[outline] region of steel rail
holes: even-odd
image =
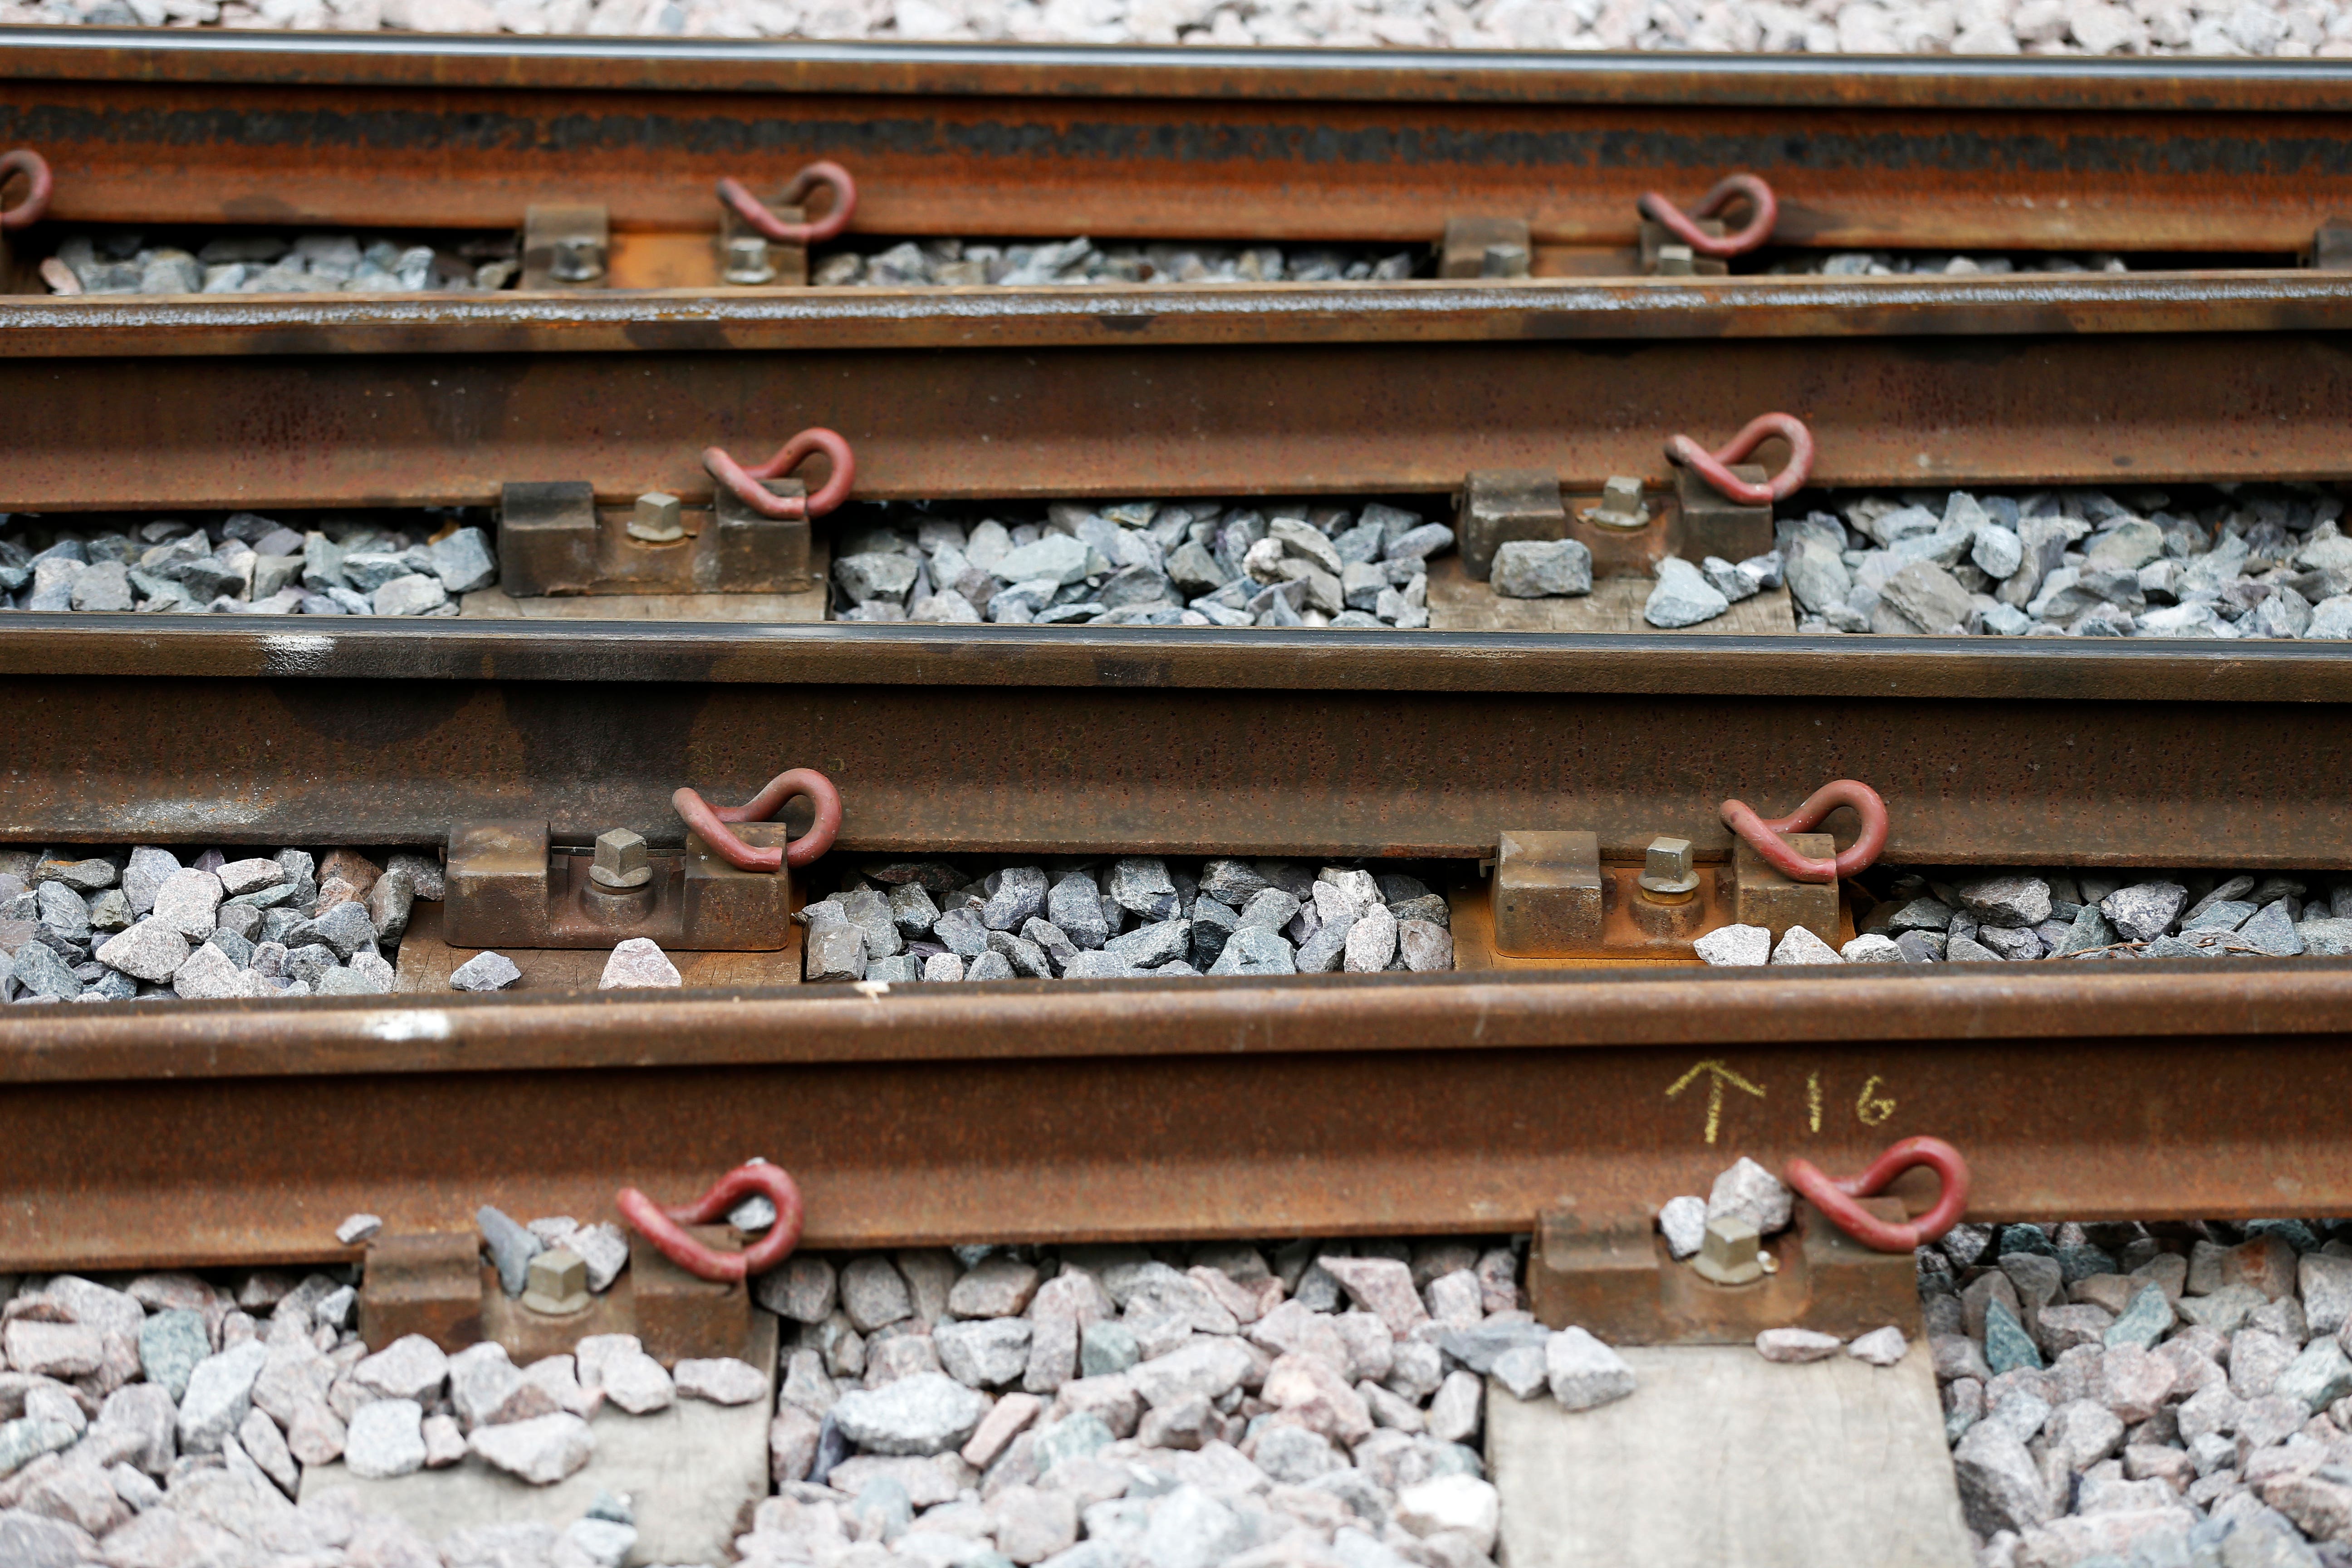
[[[530,200],[602,200],[618,229],[716,229],[712,183],[832,157],[853,170],[866,193],[856,227],[869,233],[1434,241],[1449,216],[1525,216],[1538,245],[1628,245],[1643,189],[1700,187],[1736,169],[1765,176],[1782,195],[1778,238],[1797,245],[2297,253],[2326,218],[2352,208],[2352,162],[2342,130],[2351,73],[2340,62],[1864,60],[1423,52],[743,44],[671,40],[370,37],[0,28],[0,143],[37,146],[57,165],[58,221],[513,226]]]
[[[2342,1021],[2352,1000],[2352,963],[2309,960],[1754,974],[1679,972],[1109,983],[596,997],[412,998],[5,1010],[0,1024],[0,1268],[41,1270],[311,1260],[341,1257],[331,1229],[349,1212],[379,1213],[393,1230],[467,1229],[477,1205],[606,1218],[617,1186],[690,1193],[737,1160],[760,1153],[791,1169],[807,1197],[806,1247],[849,1247],[959,1241],[1521,1230],[1549,1208],[1622,1217],[1703,1185],[1734,1154],[1857,1169],[1895,1137],[1928,1132],[1963,1148],[1976,1173],[1973,1215],[2028,1219],[2352,1214],[2352,1143],[2338,1109],[2352,1079]],[[1924,1210],[1933,1184],[1908,1178],[1897,1190]]]
[[[2352,361],[2342,351],[2340,303],[2325,306],[2333,331],[2202,331],[2193,295],[2129,314],[2189,331],[2074,331],[2055,308],[2018,336],[1916,331],[1936,308],[1882,316],[1891,336],[1579,339],[1575,321],[1528,311],[1512,341],[1346,341],[1367,331],[1343,325],[1328,339],[1273,342],[1254,302],[1127,304],[1087,327],[1097,345],[1034,346],[1019,319],[973,302],[961,348],[750,349],[722,325],[677,323],[663,347],[572,353],[338,353],[331,331],[255,336],[258,355],[144,357],[135,330],[92,334],[90,356],[0,359],[0,405],[11,410],[9,462],[0,466],[0,510],[493,504],[513,479],[582,479],[616,501],[656,488],[691,499],[713,491],[698,456],[711,445],[750,450],[804,425],[839,430],[858,452],[858,497],[1003,500],[1056,496],[1451,493],[1474,468],[1548,468],[1574,489],[1624,473],[1670,482],[1662,444],[1676,429],[1736,430],[1760,408],[1784,408],[1807,422],[1818,442],[1814,483],[1832,487],[2340,479],[2347,472],[2340,410],[2352,405]],[[1160,341],[1148,332],[1164,314],[1227,336],[1221,342]],[[134,445],[106,440],[114,428],[142,432]],[[795,330],[807,340],[832,330],[820,320]]]
[[[839,787],[845,852],[1158,852],[1470,858],[1490,855],[1505,826],[1586,826],[1618,854],[1672,832],[1721,859],[1731,841],[1717,812],[1723,799],[1801,800],[1825,778],[1868,778],[1887,803],[1889,862],[2352,868],[2352,826],[2334,784],[2352,761],[2352,652],[2337,645],[1468,635],[824,626],[367,625],[324,632],[216,619],[23,616],[0,640],[0,838],[22,842],[439,843],[458,824],[541,816],[573,843],[617,826],[677,843],[672,793],[687,779],[710,795],[745,797],[772,777],[780,744]]]

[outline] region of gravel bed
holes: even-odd
[[[142,845],[123,851],[0,849],[0,999],[24,1004],[124,1001],[150,997],[196,998],[388,994],[394,988],[397,948],[416,900],[438,901],[445,887],[437,856],[394,851],[382,866],[352,849],[260,851],[205,849],[185,866],[173,850]]]
[[[1454,545],[1452,528],[1384,501],[1348,505],[1192,500],[1050,504],[1041,519],[958,506],[845,509],[835,522],[832,615],[842,620],[963,624],[1321,626],[1412,629],[1428,626],[1426,562]]]
[[[2352,953],[2352,881],[2339,872],[2303,874],[2088,870],[2028,873],[1967,868],[1897,872],[1877,867],[1860,879],[1881,896],[1857,921],[1858,935],[1836,951],[1803,928],[1792,928],[1776,946],[1765,927],[1725,926],[1701,939],[1696,948],[1703,961],[1719,967],[1854,963],[1915,963],[2245,957],[2343,956]]]
[[[1803,633],[2323,639],[2352,638],[2352,541],[2341,533],[2342,498],[2313,489],[2211,487],[2178,497],[2160,489],[2056,489],[2017,494],[1943,490],[1834,499],[1801,495],[1775,525],[1776,550],[1747,562],[1664,560],[1645,617],[1661,629],[1705,624],[1755,593],[1787,583]],[[1591,592],[1591,555],[1581,542],[1569,541],[1506,542],[1496,552],[1490,581],[1498,595],[1524,598],[1573,596]]]
[[[1524,1237],[1139,1247],[993,1247],[793,1258],[753,1287],[786,1330],[768,1447],[772,1488],[734,1544],[745,1564],[1105,1568],[1133,1559],[1329,1568],[1490,1568],[1499,1507],[1478,1449],[1488,1372],[1525,1398],[1547,1390],[1574,1409],[1627,1395],[1633,1374],[1589,1334],[1544,1331],[1522,1307]],[[605,1405],[644,1415],[692,1397],[737,1405],[763,1396],[761,1371],[729,1359],[658,1364],[631,1335],[599,1335],[521,1369],[493,1345],[446,1355],[419,1336],[369,1349],[353,1333],[352,1269],[204,1278],[188,1273],[0,1280],[0,1561],[33,1563],[110,1563],[444,1568],[575,1568],[620,1563],[635,1541],[630,1500],[602,1494],[582,1521],[458,1532],[435,1544],[403,1522],[322,1497],[291,1506],[304,1468],[340,1459],[361,1477],[393,1478],[478,1458],[535,1485],[551,1485],[585,1466],[596,1443],[585,1419]],[[509,1295],[523,1290],[533,1266],[583,1264],[591,1290],[609,1289],[628,1258],[619,1228],[554,1216],[519,1223],[487,1206],[479,1215],[485,1248]],[[730,1217],[755,1233],[775,1218],[759,1197]],[[363,1240],[380,1222],[354,1215],[337,1236]]]
[[[1248,46],[1908,55],[2244,56],[2288,58],[2352,55],[2352,6],[2293,0],[15,0],[0,5],[0,25],[41,24],[541,34]]]
[[[2272,1219],[2236,1224],[1961,1225],[1916,1253],[1920,1299],[1965,1515],[1983,1568],[2340,1568],[2352,1559],[2352,1236],[2342,1222]],[[1676,1196],[1658,1211],[1658,1224],[1676,1258],[1699,1253],[1711,1223],[1728,1219],[1767,1237],[1790,1224],[1793,1194],[1759,1163],[1744,1158],[1719,1177],[1708,1197]],[[1805,1363],[1843,1352],[1885,1365],[1904,1353],[1900,1331],[1883,1328],[1847,1343],[1798,1328],[1763,1331],[1757,1348],[1768,1360]]]
[[[971,871],[937,860],[876,863],[806,909],[805,978],[814,981],[929,982],[1451,971],[1454,958],[1446,899],[1412,875],[1283,860],[1218,858],[1196,861],[1132,857],[1105,859],[1063,858]]]
[[[477,515],[453,510],[382,517],[325,517],[305,531],[248,511],[201,524],[164,518],[136,525],[0,513],[0,607],[47,611],[295,615],[457,616],[459,595],[493,584],[497,578],[494,528]]]
[[[52,294],[129,294],[168,295],[341,291],[376,293],[494,289],[507,286],[520,271],[512,237],[471,239],[451,249],[387,237],[348,235],[231,236],[194,243],[194,250],[168,243],[150,244],[138,233],[67,236],[42,266],[42,276]]]
[[[1144,283],[1390,281],[1431,275],[1434,257],[1426,247],[1390,252],[1358,247],[1223,246],[1194,243],[1121,244],[1101,247],[1083,237],[1057,242],[985,244],[953,238],[903,242],[875,253],[839,249],[813,262],[810,281],[818,286],[1124,284]]]
[[[2061,1568],[2075,1564],[2221,1564],[2227,1568],[2342,1568],[2352,1549],[2352,1366],[2345,1331],[2352,1294],[2352,1247],[2340,1222],[2272,1218],[2247,1223],[1960,1226],[1918,1256],[1921,1297],[1965,1510],[1985,1568]]]

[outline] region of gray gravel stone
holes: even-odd
[[[1045,918],[1080,950],[1100,949],[1110,933],[1109,920],[1095,879],[1084,872],[1071,872],[1056,880],[1048,894]]]
[[[1496,595],[1513,599],[1588,595],[1592,589],[1592,562],[1590,549],[1578,540],[1562,540],[1550,542],[1514,541],[1504,542],[1495,552],[1490,572],[1490,584]]]
[[[546,1247],[544,1241],[496,1207],[485,1205],[477,1210],[477,1223],[505,1293],[510,1298],[520,1298],[527,1287],[530,1261]],[[395,1387],[386,1392],[405,1392]]]
[[[2148,942],[2163,933],[2178,915],[2186,900],[2186,889],[2176,883],[2153,881],[2119,888],[2101,900],[2098,907],[2123,941]]]
[[[1699,568],[1676,557],[1668,557],[1659,562],[1656,584],[1644,605],[1643,617],[1650,626],[1670,629],[1699,625],[1728,611],[1729,602],[1723,594],[1708,584]]]
[[[141,1324],[137,1337],[141,1368],[147,1380],[166,1392],[176,1404],[185,1395],[194,1372],[210,1352],[210,1339],[202,1312],[175,1308],[152,1314]]]
[[[268,1347],[257,1342],[248,1342],[205,1359],[194,1366],[179,1404],[177,1433],[181,1451],[192,1454],[218,1453],[224,1438],[235,1431],[250,1407],[252,1389],[268,1358]]]
[[[449,536],[425,547],[435,573],[450,593],[466,593],[487,587],[497,580],[497,563],[487,534],[478,528],[467,527],[455,531]]]
[[[1010,931],[1019,930],[1024,922],[1045,911],[1049,890],[1046,874],[1041,867],[1019,866],[1006,868],[992,879],[995,885],[982,912],[982,923],[992,931]]]
[[[450,984],[455,990],[469,992],[488,992],[504,989],[520,978],[520,971],[510,960],[494,952],[485,951],[459,965],[451,973]]]

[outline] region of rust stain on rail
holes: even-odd
[[[1434,241],[1448,216],[1523,216],[1544,243],[1624,245],[1634,235],[1634,197],[1652,185],[1699,190],[1733,168],[1762,174],[1783,193],[1782,243],[2295,252],[2352,195],[2338,68],[2194,73],[2165,84],[2145,70],[1841,68],[1843,76],[1734,61],[1657,68],[1469,55],[1249,58],[1223,51],[681,49],[632,40],[643,58],[503,38],[496,54],[454,48],[439,59],[352,40],[297,52],[265,40],[236,50],[153,38],[110,50],[32,43],[22,31],[0,38],[0,142],[37,145],[58,167],[57,215],[66,222],[334,224],[514,226],[531,200],[597,199],[621,227],[717,228],[711,182],[832,157],[853,168],[866,194],[857,227],[874,233]]]
[[[2091,965],[1903,976],[1381,979],[1026,985],[866,998],[827,987],[804,997],[499,999],[407,1008],[304,1002],[268,1010],[203,1005],[142,1018],[128,1010],[0,1021],[0,1073],[18,1080],[0,1101],[0,1268],[268,1262],[337,1256],[332,1226],[363,1208],[402,1230],[465,1229],[477,1205],[605,1218],[619,1184],[682,1194],[755,1152],[790,1167],[808,1197],[807,1245],[829,1247],[959,1241],[1517,1230],[1546,1208],[1643,1214],[1742,1154],[1856,1168],[1892,1136],[1931,1132],[1965,1149],[1976,1172],[1976,1214],[2027,1218],[2352,1213],[2352,1164],[2336,1104],[2352,1083],[2340,1023],[2352,986],[2347,964],[2312,962],[2085,973]],[[1727,1100],[1711,1143],[1704,1107],[1667,1090],[1695,1066],[1715,1060],[1764,1091]],[[1814,1126],[1808,1083],[1831,1109]]]

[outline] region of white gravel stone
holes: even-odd
[[[1411,1533],[1426,1539],[1442,1531],[1458,1531],[1467,1536],[1474,1548],[1482,1554],[1492,1551],[1499,1524],[1499,1493],[1493,1485],[1476,1477],[1457,1473],[1437,1477],[1404,1489],[1398,1493],[1396,1521]]]
[[[196,1365],[179,1405],[178,1426],[179,1447],[184,1453],[205,1454],[218,1452],[223,1439],[236,1430],[250,1406],[252,1389],[268,1356],[266,1345],[251,1341],[206,1358]]]
[[[351,1417],[344,1444],[344,1463],[352,1474],[364,1479],[388,1479],[423,1469],[426,1459],[422,1407],[413,1399],[389,1397],[361,1406]]]
[[[844,1395],[834,1407],[833,1417],[841,1433],[866,1451],[887,1455],[926,1456],[948,1452],[960,1447],[973,1435],[990,1403],[986,1397],[940,1373],[925,1373],[905,1377],[877,1390],[857,1390]]]
[[[217,924],[216,912],[224,893],[220,879],[211,872],[190,868],[172,874],[163,881],[154,895],[153,918],[185,937],[200,940],[210,935]]]
[[[599,989],[678,987],[683,984],[678,971],[652,938],[632,938],[621,942],[613,950],[599,982]]]
[[[1516,1396],[1523,1400],[1532,1398],[1546,1387],[1549,1376],[1545,1348],[1535,1345],[1522,1345],[1499,1352],[1493,1358],[1491,1376]]]
[[[337,1226],[335,1233],[338,1243],[344,1246],[354,1246],[371,1239],[382,1230],[383,1221],[373,1214],[360,1213],[350,1215]]]
[[[1735,924],[1723,927],[1699,937],[1694,945],[1697,957],[1711,966],[1765,966],[1772,954],[1772,938],[1767,927]]]
[[[1879,933],[1866,932],[1855,937],[1839,949],[1839,955],[1847,963],[1898,963],[1906,962],[1902,950],[1893,939]]]
[[[561,1412],[530,1420],[478,1428],[467,1439],[471,1451],[490,1465],[534,1485],[551,1485],[582,1469],[594,1454],[596,1440],[587,1423],[576,1415]]]
[[[1758,1352],[1765,1360],[1783,1363],[1801,1363],[1823,1360],[1834,1355],[1843,1348],[1843,1342],[1835,1336],[1795,1327],[1785,1327],[1763,1331],[1757,1335],[1755,1342]]]
[[[189,959],[191,950],[185,936],[165,919],[143,920],[115,935],[97,950],[97,960],[137,979],[158,984],[167,981]]]
[[[1554,1396],[1563,1407],[1572,1411],[1588,1409],[1630,1396],[1635,1390],[1635,1374],[1616,1352],[1580,1327],[1572,1326],[1552,1336],[1545,1347],[1547,1376]]]
[[[669,1406],[676,1399],[675,1381],[659,1363],[638,1348],[613,1353],[604,1363],[596,1384],[614,1405],[633,1415],[646,1415]]]
[[[1806,927],[1793,925],[1784,934],[1771,954],[1769,963],[1774,965],[1801,965],[1840,964],[1844,962],[1841,954]]]
[[[431,1340],[421,1334],[410,1334],[394,1342],[385,1349],[357,1363],[351,1374],[354,1382],[385,1398],[423,1402],[437,1396],[449,1372],[448,1357]]]
[[[1660,1208],[1658,1218],[1659,1226],[1674,1258],[1684,1259],[1697,1254],[1703,1242],[1707,1214],[1706,1201],[1695,1195],[1684,1195],[1671,1199]]]
[[[677,1395],[723,1405],[740,1405],[763,1399],[766,1390],[766,1378],[749,1363],[734,1358],[680,1359],[670,1371]]]
[[[1728,1215],[1743,1217],[1754,1224],[1759,1236],[1771,1236],[1791,1223],[1793,1194],[1778,1178],[1752,1159],[1744,1156],[1719,1175],[1709,1195],[1706,1214],[1709,1220]]]
[[[1669,630],[1701,624],[1728,612],[1730,601],[1706,580],[1700,568],[1672,555],[1659,562],[1656,584],[1644,605],[1643,617],[1650,626]]]
[[[1900,1362],[1907,1352],[1908,1342],[1900,1327],[1890,1324],[1856,1337],[1846,1348],[1849,1355],[1875,1366],[1889,1367]]]

